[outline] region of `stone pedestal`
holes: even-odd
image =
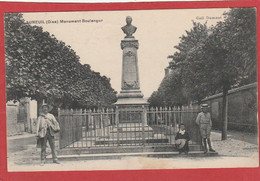
[[[147,125],[147,118],[146,111],[148,106],[148,102],[143,98],[143,95],[140,89],[140,85],[138,67],[138,63],[137,50],[139,46],[138,40],[133,37],[127,38],[121,41],[121,49],[123,50],[122,61],[122,73],[121,90],[119,94],[117,95],[118,99],[115,105],[117,106],[119,123],[117,128],[111,131],[112,136],[118,136],[121,138],[125,138],[130,140],[132,139],[136,140],[137,139],[144,139],[149,137],[153,137],[153,132],[152,128]]]
[[[138,39],[137,41],[133,35],[137,29],[135,26],[131,25],[132,19],[129,15],[126,19],[127,25],[121,28],[126,35],[123,41],[121,39],[122,58],[122,67],[121,90],[117,96],[118,100],[115,104],[117,107],[117,111],[116,115],[117,125],[115,129],[111,131],[112,136],[116,136],[122,138],[126,138],[129,142],[133,141],[140,140],[144,142],[147,137],[153,137],[153,132],[152,128],[148,126],[147,121],[147,112],[148,103],[143,97],[143,95],[140,89],[139,73],[138,68],[138,60],[137,51],[139,47]]]
[[[143,99],[143,95],[140,89],[140,85],[138,67],[138,63],[137,50],[139,47],[138,39],[136,41],[134,37],[130,38],[125,38],[125,39],[121,41],[121,49],[123,50],[122,61],[123,59],[122,66],[122,72],[121,89],[120,93],[117,95],[118,99],[118,101],[114,104],[120,107],[127,107],[125,106],[131,107],[133,106],[142,108],[142,106],[146,106],[148,105],[147,100]]]

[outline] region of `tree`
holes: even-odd
[[[151,96],[150,96],[148,100],[149,104],[149,106],[154,107],[166,106],[164,103],[163,105],[165,97],[160,94],[162,93],[158,91],[154,91]]]
[[[180,43],[175,47],[178,51],[172,56],[168,56],[173,60],[169,64],[169,68],[180,71],[183,86],[187,92],[188,100],[196,100],[199,104],[203,98],[210,93],[213,89],[204,83],[209,81],[207,75],[205,67],[207,65],[201,61],[204,57],[203,48],[204,43],[207,38],[209,33],[209,29],[208,29],[206,24],[202,24],[193,22],[193,26],[190,31],[186,31],[186,35],[180,36]],[[201,70],[204,69],[204,72],[196,70]]]
[[[149,99],[148,98],[148,102],[150,102],[150,106],[158,107],[161,106],[165,106],[169,107],[176,106],[181,106],[187,104],[187,100],[186,91],[184,87],[183,88],[183,83],[182,78],[180,72],[176,71],[174,72],[172,72],[165,76],[160,85],[157,91],[153,93]]]
[[[92,70],[89,65],[82,65],[80,62],[80,58],[73,49],[63,42],[56,39],[55,36],[43,31],[42,28],[25,23],[20,13],[11,13],[9,14],[5,14],[5,44],[6,74],[7,96],[7,101],[12,100],[19,100],[24,97],[29,97],[36,100],[39,104],[44,99],[58,107],[78,108],[81,107],[108,106],[116,100],[116,92],[112,89],[109,79]]]
[[[208,69],[211,70],[208,76],[217,87],[221,87],[223,92],[222,117],[223,126],[222,131],[222,140],[227,139],[227,98],[228,90],[234,87],[250,83],[256,81],[256,65],[257,61],[256,56],[256,13],[255,9],[251,8],[235,8],[224,14],[228,17],[224,22],[220,22],[213,28],[211,33],[205,43],[204,49],[205,53],[203,53],[208,55],[207,62]]]
[[[184,105],[191,101],[195,100],[200,103],[200,102],[209,92],[213,90],[208,87],[205,83],[207,79],[206,73],[204,76],[204,72],[198,72],[197,70],[205,67],[205,64],[200,61],[203,57],[202,48],[205,40],[207,39],[209,30],[205,24],[193,22],[193,26],[191,30],[186,32],[186,34],[180,37],[180,43],[174,47],[177,51],[172,55],[167,57],[173,60],[169,63],[169,68],[173,71],[170,75],[165,77],[160,85],[156,95],[161,95],[160,97],[164,103],[165,107],[170,100],[171,105]]]
[[[174,70],[181,69],[184,85],[189,92],[188,97],[199,102],[202,98],[223,91],[222,120],[223,118],[222,140],[226,139],[227,125],[227,96],[228,90],[234,87],[242,85],[256,81],[256,13],[254,8],[235,8],[226,13],[225,14],[226,18],[224,22],[218,22],[216,26],[209,28],[198,23],[193,23],[193,27],[190,32],[186,31],[187,36],[182,36],[179,45],[175,47],[180,51],[171,56],[172,60],[168,66]]]

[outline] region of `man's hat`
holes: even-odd
[[[44,103],[41,105],[41,109],[43,109],[43,107],[48,107],[48,111],[51,111],[53,108],[51,105]]]
[[[207,104],[202,104],[201,106],[201,110],[203,108],[207,108],[211,107]]]
[[[41,106],[42,109],[44,106],[45,106],[49,108],[51,107],[47,104],[45,103],[44,102]]]
[[[184,139],[179,139],[175,141],[175,145],[178,149],[182,149],[184,146],[186,142],[186,140]]]

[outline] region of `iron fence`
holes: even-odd
[[[149,108],[144,106],[142,107],[128,107],[119,109],[116,107],[112,109],[76,110],[59,110],[59,120],[61,129],[60,134],[60,139],[59,144],[60,148],[80,148],[103,147],[109,147],[122,146],[151,145],[174,144],[176,134],[178,130],[178,126],[180,123],[184,123],[190,135],[192,143],[201,144],[201,140],[198,127],[196,126],[195,121],[198,111],[199,110],[192,107],[154,108]]]

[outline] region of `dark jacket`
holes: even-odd
[[[186,141],[189,141],[190,139],[189,135],[186,130],[185,133],[182,135],[179,131],[177,134],[175,138],[175,140],[180,139],[186,139]]]

